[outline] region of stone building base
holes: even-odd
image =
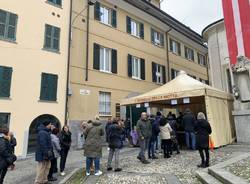
[[[234,120],[235,124],[237,138],[237,142],[244,143],[250,143],[250,110],[236,110],[238,111],[233,111]]]

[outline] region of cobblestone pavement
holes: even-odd
[[[112,172],[108,173],[105,171],[103,175],[97,180],[99,184],[124,183],[139,183],[144,180],[151,181],[147,183],[163,183],[164,181],[161,176],[166,175],[168,179],[172,176],[176,176],[183,184],[194,184],[198,183],[194,175],[194,173],[197,169],[196,165],[200,163],[200,159],[197,151],[182,151],[180,155],[175,155],[170,159],[165,159],[160,156],[160,159],[152,161],[152,163],[148,165],[144,165],[139,162],[136,158],[137,151],[133,149],[133,152],[130,148],[126,148],[121,152],[126,152],[131,154],[121,154],[121,167],[123,168],[123,172],[119,173],[114,173]],[[36,163],[33,157],[28,159],[17,161],[16,166],[16,170],[8,172],[6,177],[5,184],[32,184],[34,181],[36,169]],[[231,145],[223,148],[218,149],[211,153],[211,165],[224,160],[239,152],[250,152],[250,145]],[[85,166],[85,159],[83,156],[83,151],[82,150],[78,151],[74,151],[70,152],[67,162],[66,173],[70,172],[76,168],[81,168]],[[104,148],[103,166],[105,166],[107,154],[107,149]],[[62,176],[58,176],[59,181],[54,183],[56,184],[62,180]],[[125,178],[125,182],[122,178]]]

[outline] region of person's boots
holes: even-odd
[[[205,162],[203,160],[202,163],[196,166],[199,168],[205,168],[206,166]]]

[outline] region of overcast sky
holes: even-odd
[[[223,18],[222,3],[221,5],[222,0],[164,0],[161,4],[161,9],[162,9],[169,14],[195,31],[199,33],[201,33],[204,28],[211,23]]]

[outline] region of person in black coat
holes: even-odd
[[[36,177],[35,184],[45,183],[49,182],[48,181],[47,175],[48,176],[51,165],[51,161],[53,158],[53,150],[50,133],[51,133],[51,124],[49,121],[45,121],[47,122],[44,122],[38,126],[37,145],[35,157],[35,159],[38,163],[37,168],[37,173]]]
[[[176,115],[174,114],[173,113],[171,117],[170,115],[167,119],[173,131],[171,133],[172,146],[171,147],[170,155],[172,155],[173,150],[174,150],[178,153],[176,154],[180,154],[179,147],[178,139],[177,130],[178,127]]]
[[[186,143],[186,147],[187,145],[188,149],[196,150],[196,140],[194,128],[195,126],[195,121],[196,121],[194,116],[192,112],[191,113],[190,109],[186,109],[185,113],[183,117],[182,123],[185,131]],[[191,144],[190,142],[191,139]]]
[[[14,162],[15,162],[17,158],[16,157],[12,151],[9,139],[8,138],[8,128],[2,127],[0,127],[0,184],[3,184],[5,176],[8,170],[8,167],[14,168]]]
[[[9,132],[10,141],[11,149],[12,149],[12,153],[15,153],[15,148],[17,144],[16,138],[14,136],[13,132]]]
[[[119,167],[119,155],[120,149],[121,149],[123,145],[122,141],[122,137],[124,130],[123,124],[122,121],[118,120],[120,121],[114,121],[112,125],[110,125],[109,136],[108,141],[109,139],[108,145],[109,143],[109,149],[110,147],[108,159],[107,170],[110,171],[113,169],[111,165],[113,157],[114,155],[115,157],[115,172],[119,172],[123,170]]]
[[[65,174],[65,172],[64,171],[67,158],[69,150],[70,150],[71,143],[72,141],[71,136],[71,132],[69,131],[69,127],[65,125],[66,126],[63,126],[62,130],[59,136],[60,143],[61,147],[61,151],[60,168],[60,172],[63,177]]]
[[[149,119],[152,125],[152,135],[150,139],[148,150],[148,158],[153,159],[158,159],[155,154],[156,142],[158,138],[160,131],[160,127],[159,123],[161,119],[161,115],[160,112],[157,112],[157,114],[156,118],[153,118],[151,115],[150,119]]]
[[[204,113],[200,112],[199,114],[198,112],[197,121],[195,127],[197,143],[197,145],[201,159],[201,164],[197,166],[202,168],[209,167],[209,136],[212,132],[211,126],[210,125],[206,119]],[[205,152],[206,158],[205,160],[204,152]]]

